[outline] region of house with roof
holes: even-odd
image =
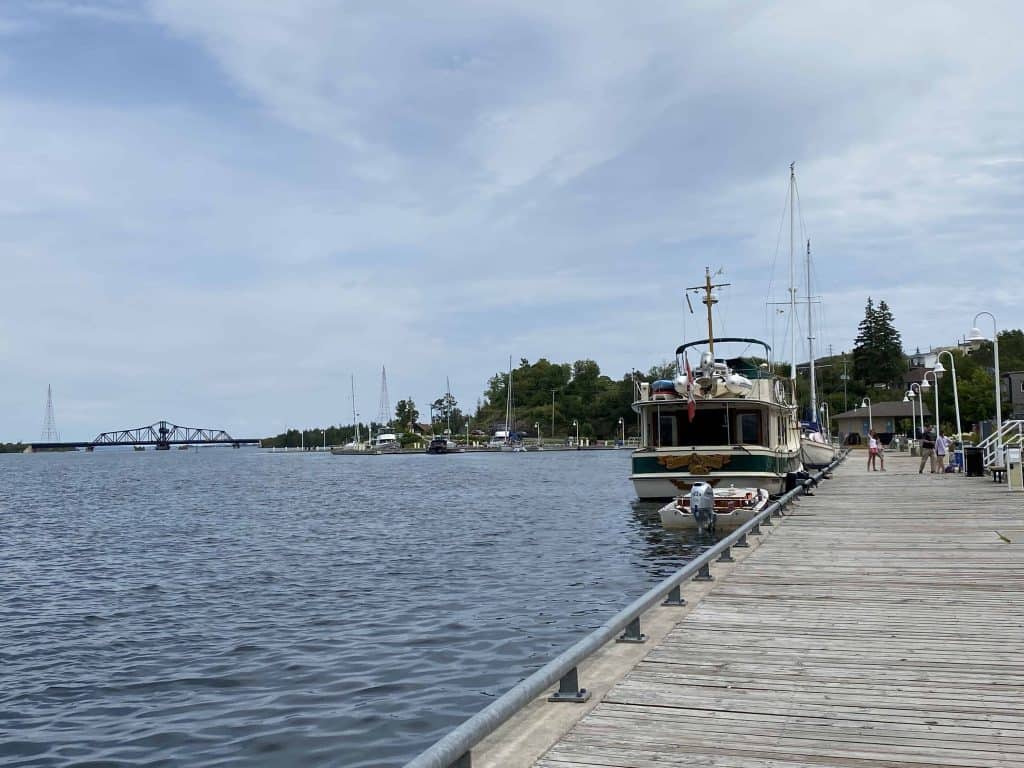
[[[872,428],[888,442],[885,436],[906,431],[914,415],[919,421],[921,416],[921,406],[915,401],[888,401],[870,404],[870,414],[868,407],[857,407],[832,417],[837,424],[838,434],[843,444],[856,444],[866,442],[868,435],[868,431]],[[925,402],[924,407],[924,419],[927,423],[932,414]]]

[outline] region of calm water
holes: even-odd
[[[692,557],[695,546],[659,529],[654,505],[638,503],[628,482],[628,452],[349,457],[209,449],[197,451],[0,455],[0,764],[7,766],[136,765],[399,766]]]

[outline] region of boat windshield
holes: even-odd
[[[685,410],[661,409],[650,414],[652,420],[651,429],[654,447],[748,445],[767,445],[764,412],[755,408],[716,408],[697,410],[692,422]]]

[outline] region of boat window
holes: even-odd
[[[686,446],[709,445],[730,445],[727,413],[725,408],[714,408],[712,409],[698,409],[692,422],[690,420],[686,411],[681,411],[676,414],[677,440],[673,445]]]
[[[749,444],[764,445],[766,443],[763,437],[761,412],[755,411],[739,411],[736,414],[735,426],[736,425],[735,433],[737,437],[737,442],[741,444]]]
[[[676,444],[674,431],[675,419],[672,413],[662,414],[657,417],[658,430],[658,444],[661,446],[672,446]]]

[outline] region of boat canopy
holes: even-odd
[[[764,348],[766,352],[766,357],[770,358],[771,352],[771,347],[767,343],[757,339],[736,337],[716,337],[713,339],[706,339],[697,341],[689,342],[678,347],[676,351],[677,356],[685,352],[688,348],[705,345],[711,342],[720,343],[742,343],[755,344]]]

